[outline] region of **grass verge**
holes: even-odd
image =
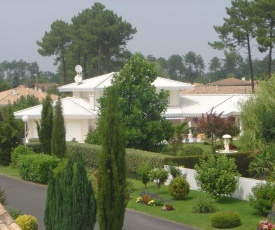
[[[210,217],[211,213],[201,214],[196,214],[192,212],[192,207],[194,199],[199,196],[202,196],[204,193],[197,191],[190,191],[189,195],[183,200],[173,200],[173,203],[175,210],[171,211],[162,211],[160,206],[149,206],[142,204],[136,202],[136,198],[139,197],[140,192],[144,190],[148,191],[151,193],[156,193],[164,199],[167,200],[171,199],[171,197],[168,193],[168,187],[163,185],[158,193],[156,184],[152,183],[147,184],[147,188],[145,189],[143,184],[139,181],[133,180],[134,185],[134,189],[131,195],[131,199],[128,203],[128,208],[155,216],[174,221],[180,223],[195,227],[202,229],[211,230],[216,228],[211,227]],[[247,201],[243,201],[227,197],[222,199],[216,203],[218,210],[225,211],[225,210],[236,211],[240,214],[242,225],[233,229],[239,230],[256,229],[259,222],[263,217],[258,215],[254,214],[252,209],[249,205]]]

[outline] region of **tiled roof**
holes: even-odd
[[[251,94],[252,92],[252,87],[250,86],[220,86],[202,85],[197,85],[199,86],[195,86],[194,89],[188,90],[183,90],[182,89],[181,94]],[[255,85],[255,90],[257,90],[257,85]]]
[[[21,227],[18,226],[10,215],[6,210],[2,204],[0,202],[0,230],[22,230]]]
[[[235,78],[225,78],[227,79],[223,79],[218,81],[208,83],[207,85],[218,86],[216,85],[223,86],[251,86],[251,82],[245,81],[247,80],[242,80]]]
[[[41,88],[42,89],[43,88],[46,92],[50,87],[54,86],[58,86],[58,84],[54,83],[37,83],[39,84],[34,84],[29,88],[35,89],[35,87]]]
[[[30,88],[27,88],[23,85],[21,85],[15,89],[5,90],[7,91],[0,92],[0,105],[6,105],[10,103],[12,103],[11,104],[22,96],[22,95],[26,97],[28,95],[33,95],[38,98],[41,103],[43,99],[46,98],[47,93],[43,92],[40,92]],[[59,96],[55,95],[51,95],[52,99],[53,100],[57,100]]]

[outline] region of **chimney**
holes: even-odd
[[[17,95],[17,88],[14,88],[13,91],[13,95]]]

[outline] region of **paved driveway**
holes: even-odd
[[[1,189],[5,189],[8,201],[7,209],[10,207],[21,210],[25,214],[29,214],[33,215],[38,219],[39,225],[39,230],[43,230],[45,229],[43,221],[44,212],[46,199],[47,187],[43,185],[38,185],[33,183],[20,180],[8,177],[0,174],[0,183]],[[185,230],[197,230],[194,228],[173,222],[134,211],[128,209],[126,212],[123,229],[126,230]],[[95,230],[100,229],[96,224]]]

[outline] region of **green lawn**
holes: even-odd
[[[190,191],[190,193],[185,200],[173,200],[173,203],[175,210],[171,211],[162,211],[160,206],[149,206],[142,204],[136,202],[136,198],[139,197],[140,192],[145,190],[151,193],[156,193],[164,199],[167,200],[171,200],[171,197],[168,193],[168,189],[166,185],[162,185],[158,193],[156,184],[151,182],[147,184],[147,188],[145,189],[143,184],[140,181],[129,179],[133,186],[133,190],[131,194],[131,199],[129,200],[127,208],[142,212],[151,215],[159,217],[192,226],[207,230],[216,229],[211,227],[210,220],[210,214],[198,214],[192,213],[192,204],[194,199],[198,196],[204,195],[202,192],[194,191]],[[246,201],[243,201],[230,198],[224,198],[217,204],[218,210],[228,210],[237,211],[241,217],[242,225],[233,229],[240,230],[256,229],[257,225],[262,218],[262,217],[258,215],[252,214],[252,210],[253,211]],[[0,174],[4,174],[13,177],[20,178],[20,177],[16,168],[0,166]]]

